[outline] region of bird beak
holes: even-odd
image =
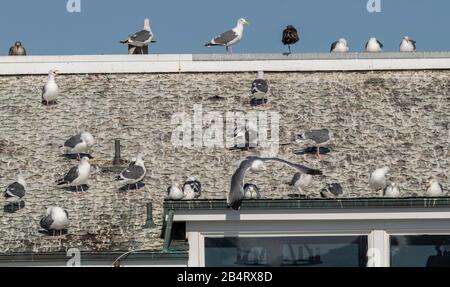
[[[246,19],[244,23],[244,24],[249,25],[250,25],[250,24]]]

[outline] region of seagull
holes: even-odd
[[[183,185],[182,190],[184,194],[184,199],[189,200],[198,199],[201,195],[201,183],[193,177],[189,177],[185,183]]]
[[[264,78],[264,72],[259,70],[257,79],[256,79],[252,82],[251,89],[251,94],[252,98],[251,102],[251,106],[254,107],[267,103],[266,95],[268,94],[269,90],[269,86],[267,82]]]
[[[369,179],[369,183],[370,187],[376,191],[383,190],[385,189],[387,185],[386,178],[387,173],[390,171],[389,167],[381,167],[383,168],[379,168],[372,172]]]
[[[22,174],[20,173],[19,173],[16,178],[15,182],[7,186],[7,187],[4,192],[4,196],[6,200],[6,202],[13,204],[18,204],[20,208],[20,203],[25,195],[27,190],[27,185]]]
[[[245,199],[260,199],[261,197],[260,192],[258,187],[254,184],[253,184],[248,183],[244,185],[244,195]]]
[[[237,43],[241,40],[243,35],[244,25],[249,25],[249,23],[246,19],[242,18],[240,18],[237,22],[237,23],[236,27],[228,31],[223,33],[213,39],[208,43],[204,45],[208,47],[211,46],[224,46],[226,47],[226,51],[232,53],[232,46]]]
[[[341,184],[339,183],[330,183],[332,184],[327,184],[320,192],[322,197],[325,198],[336,198],[342,195],[343,193],[343,189]]]
[[[87,154],[89,150],[95,143],[95,141],[91,133],[84,131],[80,133],[71,137],[67,140],[65,141],[64,146],[66,149],[66,154],[77,154],[77,158],[79,159],[81,153]]]
[[[400,189],[396,183],[389,183],[391,184],[387,185],[383,192],[384,197],[391,198],[396,198],[400,197]]]
[[[294,187],[297,188],[301,195],[304,195],[304,191],[312,184],[312,181],[313,179],[311,174],[307,174],[299,172],[295,173],[289,185]]]
[[[128,36],[128,37],[121,41],[119,42],[121,43],[130,45],[134,47],[143,48],[143,47],[155,42],[157,42],[153,40],[154,35],[151,30],[150,25],[150,21],[147,17],[144,21],[144,26],[143,30],[140,31]]]
[[[426,195],[429,197],[440,197],[444,195],[443,188],[439,181],[436,179],[431,179],[427,184],[427,188]]]
[[[307,174],[316,175],[320,175],[323,173],[319,170],[311,169],[302,165],[297,164],[278,158],[265,158],[254,156],[249,156],[243,160],[235,171],[231,178],[230,189],[227,199],[227,204],[228,208],[232,208],[234,210],[239,210],[243,199],[244,199],[244,185],[245,175],[248,170],[252,170],[259,169],[264,165],[264,163],[273,161],[282,163],[287,165],[297,170],[298,172]]]
[[[299,40],[299,36],[297,31],[295,27],[291,25],[289,25],[283,30],[282,37],[282,42],[284,45],[288,45],[289,52],[284,55],[288,55],[291,54],[291,48],[290,46],[298,42]]]
[[[312,130],[302,133],[304,134],[298,135],[298,139],[301,140],[310,140],[316,143],[315,144],[315,145],[317,153],[316,153],[319,158],[320,156],[320,147],[324,147],[328,145],[331,140],[333,136],[333,134],[330,130],[326,129],[320,129],[316,130]]]
[[[366,46],[366,52],[381,52],[383,48],[383,44],[374,37],[371,37],[368,42],[367,41],[365,48]]]
[[[67,228],[69,224],[69,215],[67,210],[60,207],[51,207],[46,210],[46,216],[43,217],[40,221],[40,226],[48,232],[52,231],[52,236],[55,236],[55,231],[58,231],[60,237],[62,234],[63,230],[67,229]]]
[[[400,52],[412,52],[416,51],[416,41],[415,41],[411,39],[407,36],[405,36],[402,41],[400,45]]]
[[[42,103],[48,106],[56,104],[56,100],[59,94],[59,90],[58,86],[55,81],[55,78],[59,71],[54,69],[49,71],[47,83],[44,86],[42,90]]]
[[[172,200],[180,200],[184,198],[184,194],[182,189],[180,188],[178,184],[173,183],[172,185],[167,188],[167,199]]]
[[[348,47],[346,39],[342,38],[339,39],[331,44],[330,52],[335,53],[344,53],[349,51],[349,47]]]
[[[119,182],[119,183],[123,185],[127,185],[129,190],[130,185],[135,185],[136,188],[138,188],[138,183],[142,181],[144,178],[146,174],[146,170],[145,165],[143,160],[143,156],[141,152],[139,152],[136,157],[136,160],[132,161],[126,169],[122,171],[118,177],[116,178]]]
[[[15,42],[14,46],[10,48],[9,52],[9,56],[26,56],[27,54],[26,49],[23,47],[21,42],[20,41],[16,41],[18,42]]]
[[[88,157],[83,157],[80,161],[79,165],[77,166],[72,167],[64,177],[56,181],[57,185],[63,185],[65,184],[71,187],[76,187],[77,192],[80,186],[81,188],[82,193],[84,193],[83,185],[86,185],[89,178],[91,165],[90,165]]]

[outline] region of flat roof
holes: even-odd
[[[137,55],[85,55],[63,56],[34,56],[16,57],[6,56],[0,57],[0,75],[32,75],[47,74],[50,69],[59,69],[62,74],[112,74],[135,73],[178,73],[231,72],[252,72],[256,71],[279,72],[349,71],[415,70],[443,70],[450,69],[450,52],[415,52],[411,53],[393,52],[371,53],[299,53],[286,56],[282,54],[163,54]]]

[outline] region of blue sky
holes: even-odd
[[[149,17],[158,42],[151,48],[152,53],[221,53],[225,50],[219,47],[207,48],[202,45],[214,36],[234,26],[237,19],[243,16],[252,23],[246,28],[243,41],[234,47],[234,53],[285,52],[280,40],[281,32],[286,25],[291,24],[299,29],[302,41],[294,47],[294,52],[325,52],[329,50],[330,43],[341,36],[347,38],[352,51],[361,51],[369,36],[377,36],[385,45],[385,50],[397,50],[402,36],[408,35],[418,42],[418,49],[424,51],[435,51],[450,50],[450,0],[381,0],[382,13],[368,13],[366,6],[368,0],[239,0],[102,0],[81,0],[81,13],[68,13],[66,9],[67,0],[2,0],[0,4],[0,55],[5,55],[14,41],[21,40],[30,54],[39,55],[96,54],[117,54],[126,53],[126,48],[118,43],[120,39],[142,28],[144,18]]]

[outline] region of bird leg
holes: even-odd
[[[290,45],[288,45],[288,49],[289,51],[288,55],[292,54],[291,53],[291,49]]]
[[[316,148],[316,156],[320,159],[321,158],[320,155],[320,148],[318,145]]]

